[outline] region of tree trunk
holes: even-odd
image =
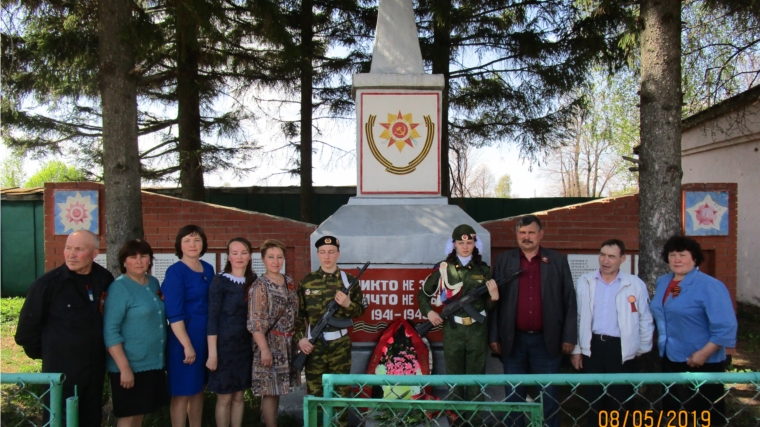
[[[178,128],[178,143],[180,170],[181,197],[190,200],[205,201],[205,194],[201,149],[200,120],[200,92],[198,82],[199,56],[200,49],[198,40],[199,26],[198,18],[191,0],[176,0],[175,5],[176,22],[177,68]]]
[[[313,188],[312,175],[313,171],[312,162],[313,147],[312,138],[313,92],[313,40],[313,0],[302,0],[301,31],[301,40],[302,56],[300,66],[301,105],[300,118],[300,212],[301,221],[312,222],[312,204]]]
[[[582,136],[581,136],[580,131],[575,142],[573,156],[573,170],[574,180],[573,184],[575,188],[574,187],[573,193],[573,197],[580,197],[583,195],[580,183],[581,182],[580,171],[580,159],[581,149],[580,145]]]
[[[449,66],[451,51],[451,42],[450,38],[451,26],[451,11],[452,7],[451,0],[434,0],[433,5],[433,18],[434,22],[432,60],[432,73],[444,75],[444,88],[442,92],[440,150],[441,196],[451,197],[451,190],[449,156],[449,130],[448,126],[449,110],[449,85],[450,75]]]
[[[660,253],[665,242],[670,236],[681,232],[681,115],[682,103],[681,80],[681,0],[642,0],[641,5],[641,22],[644,28],[641,34],[641,77],[640,106],[641,140],[639,177],[640,193],[639,275],[652,291],[656,278],[667,271],[667,266],[660,259]]]
[[[99,4],[99,83],[102,103],[103,125],[103,160],[105,191],[105,213],[108,268],[115,276],[118,272],[118,251],[124,242],[137,238],[143,238],[144,233],[142,219],[140,165],[137,136],[137,81],[132,72],[135,66],[134,51],[128,38],[131,16],[130,2],[117,0],[101,0]]]

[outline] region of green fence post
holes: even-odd
[[[333,382],[332,378],[333,374],[323,374],[323,397],[328,398],[332,398],[336,397],[334,390]],[[334,415],[334,406],[328,406],[323,408],[323,426],[326,427],[331,425],[332,419]]]
[[[74,396],[70,397],[66,400],[66,427],[78,427],[79,411],[78,400],[78,396]]]
[[[49,408],[50,420],[49,427],[62,427],[63,421],[62,422],[63,415],[62,398],[63,394],[62,389],[62,383],[53,379],[50,379],[50,391]]]
[[[304,427],[317,427],[317,419],[318,407],[313,400],[313,396],[307,395],[304,398]]]

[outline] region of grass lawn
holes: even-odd
[[[760,307],[739,303],[737,307],[738,330],[737,339],[737,351],[732,357],[732,364],[729,369],[756,371],[760,371]]]
[[[28,358],[21,347],[17,346],[14,340],[20,310],[24,302],[24,298],[16,297],[18,298],[0,298],[0,359],[2,367],[1,372],[8,373],[32,373],[41,371],[41,361]]]
[[[1,298],[0,303],[0,360],[3,373],[35,373],[41,371],[41,361],[28,358],[21,347],[15,344],[14,338],[20,310],[25,298]],[[20,408],[35,425],[40,425],[42,420],[42,409],[37,402],[26,390],[21,391],[19,386],[3,384],[1,388],[2,396],[2,411],[3,425],[15,425],[24,419],[17,412],[12,410],[12,405],[7,404],[9,400],[13,400],[14,404]],[[30,385],[28,391],[38,395],[44,392],[46,386],[40,385]]]

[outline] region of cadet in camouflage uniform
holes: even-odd
[[[487,322],[481,323],[476,322],[462,309],[444,321],[433,309],[432,304],[438,305],[453,301],[480,286],[488,286],[489,293],[472,303],[473,308],[485,315],[499,297],[498,288],[495,281],[491,279],[491,268],[481,260],[482,243],[477,239],[475,231],[470,225],[462,224],[455,228],[446,249],[447,257],[427,279],[418,294],[419,308],[435,326],[443,324],[443,346],[446,374],[459,374],[480,375],[485,374],[488,351],[488,333]],[[481,393],[479,387],[468,387],[466,391],[466,399],[472,401]],[[455,388],[453,392],[460,399],[465,397],[461,386]],[[452,325],[452,317],[456,325]]]
[[[339,240],[332,236],[324,236],[315,243],[321,266],[317,271],[310,273],[301,280],[298,292],[299,308],[294,337],[301,351],[310,355],[307,359],[305,366],[306,381],[308,394],[320,397],[323,396],[322,373],[350,373],[351,365],[351,341],[347,330],[328,326],[324,335],[328,344],[327,348],[317,341],[314,345],[309,343],[308,336],[309,325],[315,325],[325,311],[330,301],[335,300],[341,307],[335,313],[335,318],[359,318],[364,312],[363,298],[360,286],[354,286],[349,296],[337,290],[344,288],[355,278],[346,273],[346,282],[344,282],[337,264],[340,255]],[[350,387],[341,387],[337,391],[341,396],[348,397]]]

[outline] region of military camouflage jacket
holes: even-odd
[[[485,264],[476,265],[471,261],[466,265],[460,265],[460,263],[448,263],[447,269],[449,285],[454,285],[462,281],[463,285],[460,291],[450,302],[454,302],[459,297],[481,286],[485,286],[485,282],[491,279],[491,271],[489,266]],[[428,276],[423,286],[418,293],[418,300],[420,309],[423,316],[425,316],[433,309],[430,295],[434,295],[437,289],[440,277],[440,273],[437,267],[434,272]],[[490,300],[490,295],[487,293],[471,304],[477,311],[490,310],[493,304]],[[464,310],[460,310],[453,315],[464,317],[470,317]]]
[[[315,325],[325,311],[329,303],[334,300],[336,293],[339,289],[345,289],[340,273],[340,268],[331,274],[323,272],[321,268],[304,277],[301,282],[298,291],[299,304],[298,317],[296,321],[294,338],[296,343],[306,335],[306,325]],[[350,293],[351,304],[346,308],[340,307],[334,315],[338,318],[353,318],[360,317],[365,311],[361,286],[357,284]],[[350,274],[346,274],[349,283],[355,278]],[[326,329],[327,333],[338,329],[329,326]]]

